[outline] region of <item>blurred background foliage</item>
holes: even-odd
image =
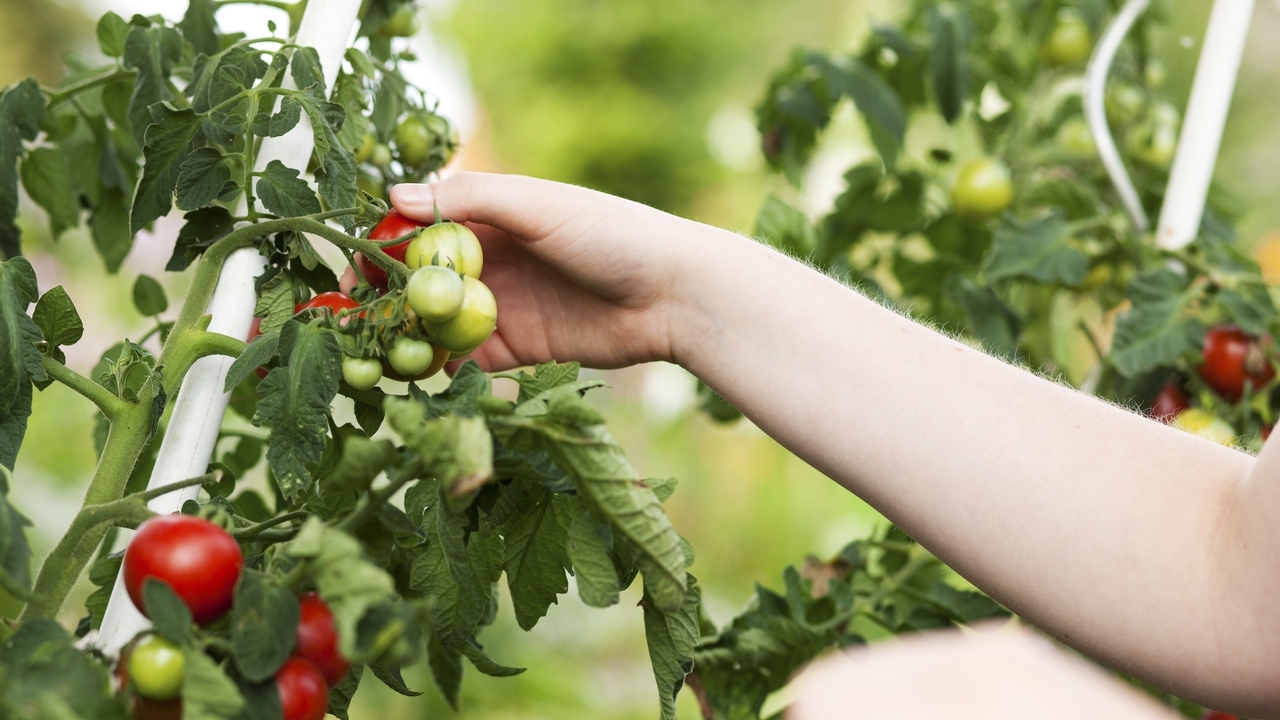
[[[752,226],[765,192],[794,192],[764,170],[750,108],[762,97],[767,78],[795,47],[834,50],[852,47],[876,21],[893,19],[906,10],[905,2],[878,0],[431,0],[421,12],[437,43],[463,59],[477,106],[459,163],[463,167],[525,173],[594,187],[697,219],[744,231]],[[698,550],[697,573],[713,618],[723,623],[741,607],[757,582],[779,588],[781,571],[810,553],[829,555],[882,521],[874,511],[746,423],[719,427],[694,411],[694,380],[677,367],[655,365],[604,374],[613,386],[593,398],[643,474],[678,477],[681,483],[668,508],[677,527]],[[463,688],[463,715],[474,718],[652,718],[658,709],[645,654],[641,615],[626,602],[609,612],[583,608],[572,590],[528,638],[506,613],[483,639],[492,658],[531,669],[515,679],[497,680],[470,672]],[[1240,227],[1245,243],[1256,245],[1280,227],[1280,131],[1280,44],[1280,0],[1259,3],[1222,150],[1218,176],[1249,203]],[[106,277],[86,235],[74,231],[55,244],[47,237],[47,223],[26,205],[23,231],[43,289],[63,284],[85,316],[86,336],[67,353],[72,367],[87,371],[105,348],[123,336],[138,336],[147,322],[133,314],[129,291],[138,272],[161,277],[173,231],[140,238],[120,274]],[[37,553],[65,529],[93,466],[91,409],[74,394],[58,385],[37,395],[32,424],[18,467],[14,501],[34,519]],[[0,84],[33,74],[46,83],[57,79],[64,52],[92,52],[93,18],[109,7],[123,14],[164,10],[167,4],[126,0],[0,0]],[[840,190],[840,174],[855,158],[874,152],[857,123],[835,124],[798,191],[800,206],[819,216]],[[1175,22],[1157,41],[1175,99],[1185,102],[1210,4],[1185,0],[1164,0]],[[352,716],[391,719],[450,715],[439,698],[405,699],[372,682],[358,700]],[[678,707],[681,717],[698,718],[697,706],[685,692]],[[405,674],[412,688],[428,685],[419,667]],[[171,298],[182,294],[183,279],[166,276]]]

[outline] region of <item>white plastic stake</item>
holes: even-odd
[[[1157,228],[1156,241],[1159,246],[1168,249],[1179,249],[1195,238],[1198,233],[1255,3],[1254,0],[1215,0],[1204,39]]]
[[[194,363],[180,389],[147,487],[153,488],[205,473],[231,396],[222,389],[232,359],[222,356],[209,356]],[[266,265],[256,249],[242,249],[231,254],[225,263],[207,312],[213,316],[208,330],[241,339],[248,335],[257,298],[253,283]],[[362,0],[312,0],[300,23],[295,43],[317,49],[328,88],[335,82]],[[97,646],[111,656],[149,624],[129,599],[120,572],[96,640]],[[304,167],[314,144],[309,124],[305,120],[284,136],[264,140],[255,166],[260,170],[273,160],[279,160],[288,167]],[[195,498],[200,488],[194,487],[172,492],[152,500],[148,506],[159,514],[175,513],[186,500]],[[291,77],[285,79],[287,86],[293,87]]]

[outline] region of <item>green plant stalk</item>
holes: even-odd
[[[79,374],[50,357],[46,356],[42,358],[42,364],[47,374],[94,403],[111,422],[128,409],[128,404],[102,386]]]

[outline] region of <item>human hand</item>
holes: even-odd
[[[432,184],[401,184],[391,189],[391,203],[407,217],[430,222],[436,203],[444,217],[467,224],[479,237],[486,258],[481,279],[492,289],[498,304],[497,331],[470,356],[489,372],[554,360],[577,360],[590,367],[609,368],[672,358],[672,326],[683,300],[681,293],[698,234],[712,229],[621,198],[574,186],[519,176],[462,172]]]

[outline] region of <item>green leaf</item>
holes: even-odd
[[[234,219],[228,210],[219,206],[201,208],[185,214],[185,223],[179,232],[174,249],[165,269],[171,272],[179,272],[185,269],[212,244],[234,230]]]
[[[568,500],[570,519],[568,534],[568,551],[580,597],[586,605],[603,608],[616,604],[619,600],[619,580],[611,555],[613,543],[611,526],[599,517],[580,498],[574,497]]]
[[[278,160],[271,160],[256,185],[257,192],[267,210],[281,217],[295,217],[319,213],[321,208],[315,194],[305,180],[301,179],[298,171],[287,167]]]
[[[1127,378],[1159,366],[1173,364],[1181,356],[1197,347],[1203,332],[1199,322],[1183,313],[1195,299],[1197,293],[1188,291],[1187,279],[1173,270],[1163,268],[1139,274],[1129,286],[1128,298],[1133,305],[1117,322],[1112,344],[1110,359],[1120,373]]]
[[[260,113],[254,118],[251,127],[252,132],[261,137],[281,137],[298,124],[301,117],[302,106],[292,95],[286,95],[281,98],[279,109],[274,114]]]
[[[277,585],[264,574],[254,570],[244,569],[237,586],[232,610],[231,633],[232,657],[239,672],[250,681],[259,682],[273,676],[293,651],[299,619],[299,604],[290,589]]]
[[[214,0],[189,0],[187,11],[178,26],[187,42],[191,43],[196,52],[214,56],[221,49],[217,24],[214,16],[215,10]]]
[[[19,512],[8,500],[10,485],[12,460],[0,466],[0,587],[15,597],[22,598],[27,596],[31,588],[30,565],[31,551],[26,535],[25,528],[32,525],[31,521]],[[4,438],[0,435],[0,451],[4,450],[2,443]],[[3,422],[0,422],[0,432],[3,432]],[[30,389],[28,385],[28,409]],[[9,458],[0,457],[1,461]]]
[[[569,522],[569,511],[565,496],[554,495],[543,486],[526,482],[528,495],[502,527],[505,544],[504,569],[506,573],[516,619],[523,630],[530,630],[546,614],[551,604],[556,604],[558,595],[568,592],[567,571],[571,566],[567,545]]]
[[[146,275],[139,275],[135,282],[133,289],[133,300],[135,307],[142,316],[156,316],[168,309],[168,301],[162,286],[154,279]]]
[[[183,39],[175,29],[161,24],[147,25],[132,25],[126,38],[122,59],[124,67],[138,70],[129,106],[130,131],[139,146],[146,145],[149,124],[161,121],[154,118],[151,108],[158,103],[162,103],[171,97],[166,83],[174,65],[180,61],[183,53]],[[152,170],[149,155],[144,172]],[[147,223],[145,222],[134,226],[134,232]]]
[[[968,30],[966,20],[953,5],[949,4],[930,5],[927,12],[931,42],[929,61],[935,95],[943,116],[950,124],[958,119],[969,90],[969,74],[966,65]]]
[[[33,321],[39,328],[45,340],[52,346],[66,346],[73,345],[81,339],[84,330],[82,321],[72,301],[62,286],[56,286],[45,293],[38,301],[32,315]]]
[[[164,581],[148,576],[143,583],[143,603],[156,633],[177,644],[184,644],[189,641],[192,622],[191,612],[186,605]]]
[[[122,191],[113,188],[104,192],[90,218],[90,227],[95,245],[103,259],[108,272],[115,273],[131,250],[133,234],[130,229],[129,199]]]
[[[323,477],[322,481],[332,489],[339,490],[363,492],[369,490],[373,480],[389,466],[396,457],[395,446],[388,440],[372,440],[357,433],[341,435],[341,456],[337,464],[330,473]]]
[[[0,413],[7,416],[13,411],[18,411],[12,419],[6,417],[5,430],[6,447],[11,447],[15,457],[29,411],[30,382],[46,380],[41,354],[36,344],[42,340],[41,330],[26,313],[26,308],[38,299],[36,275],[26,258],[18,257],[5,262],[0,262]],[[11,468],[14,460],[5,452],[0,462]],[[27,399],[25,412],[22,412],[24,392]],[[16,439],[9,435],[16,430]]]
[[[113,590],[122,562],[122,553],[114,553],[98,559],[90,568],[89,579],[98,588],[86,598],[85,605],[90,617],[90,628],[95,630],[99,629]]]
[[[176,204],[179,209],[187,211],[195,210],[211,203],[221,195],[224,187],[231,179],[231,170],[218,148],[213,147],[200,148],[189,154],[180,166],[176,187]]]
[[[492,660],[484,653],[482,649],[472,642],[467,642],[461,648],[461,652],[480,673],[493,677],[510,677],[523,673],[527,669],[504,666]]]
[[[281,720],[282,716],[281,698],[274,677],[264,681],[254,683],[238,675],[233,678],[244,701],[244,706],[241,712],[236,716],[236,720]],[[331,693],[331,703],[333,697]]]
[[[1223,290],[1217,294],[1216,299],[1226,310],[1232,321],[1248,333],[1255,335],[1267,334],[1277,317],[1277,311],[1267,287],[1259,282],[1240,282],[1231,288]]]
[[[27,422],[32,410],[33,385],[28,382],[19,386],[17,393],[7,408],[0,412],[0,466],[11,469],[15,466],[17,456],[24,438]]]
[[[1069,226],[1056,214],[1029,222],[1008,219],[995,232],[991,249],[984,263],[983,272],[988,281],[1023,279],[1046,283],[1057,283],[1069,286],[1077,286],[1083,281],[1088,269],[1088,260],[1083,253],[1070,244],[1071,235]]]
[[[295,314],[295,294],[292,277],[284,272],[269,280],[263,287],[255,307],[254,315],[263,318],[258,330],[263,334],[278,333]]]
[[[430,637],[428,643],[428,665],[431,671],[433,681],[443,697],[454,711],[458,711],[463,669],[461,653],[458,649],[444,646],[433,633]]]
[[[296,50],[291,60],[291,73],[297,88],[301,90],[306,90],[319,98],[326,97],[324,76],[318,53],[313,47],[303,47]]]
[[[20,255],[19,231],[15,223],[19,197],[17,163],[24,153],[23,140],[31,141],[36,138],[46,112],[45,98],[35,78],[28,78],[0,92],[0,261]]]
[[[809,257],[816,249],[817,241],[813,226],[804,213],[771,194],[767,194],[756,219],[754,235],[776,248],[794,256],[802,258]]]
[[[905,141],[906,123],[906,111],[900,98],[891,86],[857,59],[848,58],[828,65],[827,79],[829,92],[850,97],[866,122],[873,142],[888,169],[893,167]]]
[[[377,678],[383,682],[386,686],[401,695],[408,697],[417,697],[423,693],[409,688],[403,678],[400,667],[396,665],[384,665],[370,664],[369,668]]]
[[[227,376],[224,383],[224,392],[229,392],[237,386],[251,373],[266,363],[276,355],[279,345],[280,336],[276,333],[258,335],[234,361],[228,370]]]
[[[291,320],[281,330],[279,342],[281,365],[273,369],[259,385],[259,391],[263,396],[259,402],[253,420],[255,425],[272,428],[267,456],[269,466],[282,493],[295,501],[311,488],[312,479],[308,464],[318,462],[324,452],[329,406],[337,393],[341,369],[341,353],[337,338],[332,331]]]
[[[447,511],[440,502],[436,502],[423,517],[422,526],[428,538],[426,549],[415,556],[411,565],[409,586],[429,602],[429,614],[433,634],[444,646],[456,649],[466,642],[490,613],[494,597],[492,586],[502,574],[503,540],[487,520],[482,521],[480,530],[467,536],[461,520]]]
[[[245,708],[245,700],[237,686],[208,655],[198,650],[189,650],[186,654],[182,699],[183,720],[212,720],[235,719]]]
[[[96,36],[99,47],[106,57],[117,58],[124,54],[126,38],[130,30],[129,24],[117,14],[108,10],[100,19],[96,27]]]
[[[694,649],[700,635],[698,610],[700,602],[700,590],[694,577],[690,575],[683,602],[673,613],[661,612],[647,594],[643,604],[644,610],[645,632],[650,658],[658,688],[662,720],[675,720],[675,698],[683,686],[686,675],[694,668]]]
[[[0,665],[6,670],[0,677],[0,692],[6,717],[57,718],[124,718],[128,716],[123,698],[111,694],[108,666],[89,653],[74,647],[75,639],[54,620],[38,620],[22,623],[0,648]]]
[[[65,230],[79,226],[81,209],[78,203],[78,194],[74,189],[68,158],[62,149],[42,147],[29,151],[21,166],[21,177],[23,185],[31,199],[49,214],[52,235],[56,240]]]
[[[493,447],[490,434],[483,418],[447,416],[427,421],[422,403],[398,398],[389,398],[386,403],[387,418],[393,428],[404,440],[406,446],[417,455],[429,475],[438,479],[451,501],[469,495],[493,478]]]
[[[328,708],[328,713],[337,717],[341,720],[349,720],[348,709],[351,701],[358,689],[364,670],[364,666],[358,665],[351,668],[347,675],[335,686],[330,689]]]
[[[191,108],[177,109],[164,102],[151,108],[150,116],[155,123],[146,129],[143,174],[136,191],[130,214],[130,230],[133,235],[152,222],[170,211],[181,167],[190,153],[190,145],[200,127],[201,119]]]

